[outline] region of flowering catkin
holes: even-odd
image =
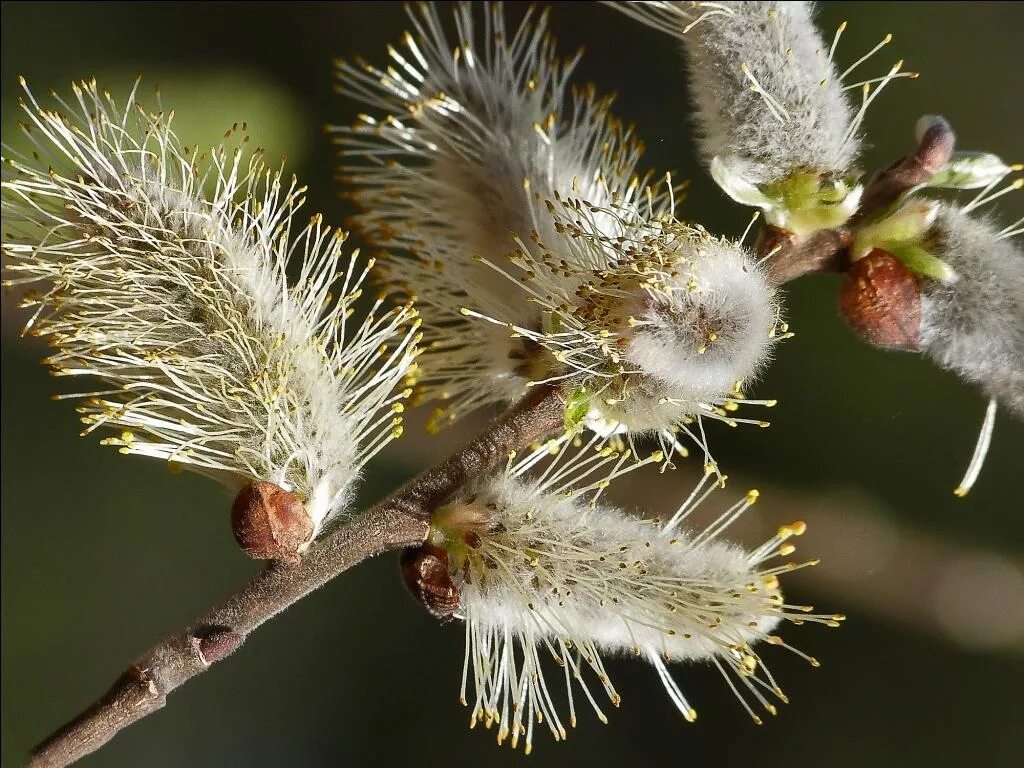
[[[616,707],[621,700],[602,663],[602,654],[633,654],[653,664],[672,702],[689,722],[697,715],[667,669],[667,661],[704,661],[716,667],[755,722],[762,722],[752,707],[776,714],[766,694],[785,702],[786,698],[752,645],[762,642],[790,647],[773,633],[781,620],[820,622],[835,626],[843,617],[811,614],[811,607],[786,604],[780,592],[778,575],[808,564],[769,565],[771,559],[793,553],[790,537],[803,533],[803,522],[784,526],[769,541],[750,551],[719,540],[720,533],[758,499],[753,490],[702,531],[680,527],[718,484],[710,471],[667,523],[633,516],[584,495],[606,487],[609,480],[591,481],[603,463],[614,463],[617,475],[625,457],[566,446],[538,478],[523,475],[537,460],[531,455],[500,476],[481,480],[435,513],[428,545],[443,550],[460,603],[452,613],[466,622],[466,650],[461,699],[472,702],[471,723],[498,724],[498,743],[509,737],[514,748],[522,735],[529,752],[535,723],[546,725],[556,739],[565,739],[566,730],[544,675],[549,657],[565,680],[569,727],[576,724],[573,680],[602,721],[607,719],[590,686],[595,683]]]
[[[696,417],[720,418],[731,424],[747,420],[730,415],[743,396],[736,391],[739,381],[755,375],[768,358],[774,342],[786,334],[775,291],[746,252],[733,243],[665,216],[651,217],[630,206],[613,205],[601,209],[577,199],[562,200],[556,192],[556,202],[549,206],[557,231],[563,236],[561,252],[552,252],[540,241],[532,251],[523,244],[509,259],[527,274],[531,301],[543,311],[540,333],[529,327],[513,326],[515,333],[545,349],[563,367],[551,380],[565,380],[589,394],[590,417],[622,425],[631,432],[654,431],[666,453],[682,449],[671,435],[680,430],[706,449],[704,437],[689,428]],[[497,323],[501,320],[467,310],[471,314]]]
[[[385,70],[341,63],[339,88],[345,93],[385,112],[383,117],[361,116],[354,129],[341,129],[345,174],[363,211],[355,221],[375,241],[402,248],[413,256],[390,264],[391,284],[415,294],[427,317],[422,378],[425,395],[445,400],[452,416],[482,403],[519,398],[531,372],[530,350],[500,329],[468,319],[459,310],[469,303],[485,305],[491,314],[518,325],[532,325],[537,312],[513,284],[474,255],[495,264],[516,247],[511,233],[527,238],[533,232],[549,244],[559,241],[543,203],[557,189],[568,190],[575,180],[580,194],[600,204],[610,200],[612,189],[625,189],[634,173],[640,147],[625,128],[607,116],[610,101],[579,92],[566,116],[567,80],[575,62],[558,62],[542,15],[534,24],[530,13],[516,31],[507,31],[500,4],[483,9],[483,43],[476,33],[477,11],[465,4],[455,11],[457,42],[448,40],[437,10],[426,3],[410,14],[417,35],[405,35],[403,52],[389,47],[392,64]]]
[[[811,2],[729,2],[704,4],[677,2],[678,22],[673,31],[684,43],[705,160],[709,165],[713,157],[736,158],[747,163],[751,182],[778,181],[794,169],[802,168],[843,173],[853,165],[860,147],[852,128],[854,113],[842,89],[838,73],[813,22]]]
[[[421,371],[422,394],[442,402],[434,423],[451,420],[477,405],[520,397],[530,382],[557,382],[576,393],[581,418],[608,431],[655,431],[670,450],[677,431],[706,416],[737,423],[727,410],[741,400],[737,384],[754,376],[770,352],[773,339],[783,336],[775,292],[750,256],[737,245],[675,221],[672,183],[655,192],[634,173],[641,146],[608,112],[611,101],[567,86],[572,64],[558,62],[543,17],[506,30],[500,4],[484,4],[482,44],[474,36],[475,9],[465,4],[456,10],[457,43],[448,41],[435,8],[423,5],[412,17],[417,35],[406,35],[402,52],[390,47],[391,65],[384,70],[365,65],[340,65],[340,90],[384,112],[383,116],[361,116],[355,127],[338,129],[346,177],[364,211],[355,220],[372,239],[410,254],[390,265],[389,285],[416,297],[424,311],[426,348]],[[703,446],[700,424],[690,433]]]
[[[354,321],[355,303],[372,262],[342,255],[343,232],[325,227],[317,214],[296,232],[293,223],[303,202],[304,189],[264,164],[258,153],[247,159],[239,149],[217,148],[207,159],[181,145],[171,128],[172,114],[150,113],[135,103],[134,89],[122,109],[92,81],[73,85],[74,101],[59,100],[60,111],[42,107],[25,85],[25,132],[37,149],[30,158],[5,148],[3,185],[4,253],[10,260],[8,285],[35,287],[23,304],[36,308],[25,330],[48,340],[58,350],[47,361],[59,376],[93,375],[106,385],[78,395],[86,434],[100,427],[119,429],[118,436],[103,440],[124,452],[151,456],[209,475],[235,488],[262,479],[295,493],[318,529],[330,516],[344,512],[362,465],[399,432],[403,396],[394,390],[414,364],[414,311],[408,306],[381,312],[379,299],[365,319]],[[298,281],[289,286],[285,273],[291,268]]]
[[[867,108],[886,84],[896,77],[914,74],[900,72],[900,62],[884,76],[848,85],[842,82],[870,53],[841,74],[832,60],[840,34],[829,48],[814,27],[812,2],[735,2],[619,2],[611,4],[630,16],[681,39],[686,56],[703,159],[725,191],[739,201],[765,209],[768,222],[800,234],[841,223],[856,210],[861,190],[855,186],[855,164],[861,149],[860,128]],[[844,91],[861,87],[864,96],[860,109],[854,109]]]

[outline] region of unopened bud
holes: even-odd
[[[915,138],[919,144],[924,142],[927,137],[939,134],[952,133],[951,125],[947,119],[938,115],[922,115],[915,124]]]
[[[299,553],[314,535],[314,524],[301,501],[292,493],[273,483],[264,480],[244,486],[237,496],[232,508],[232,528],[237,544],[251,556],[258,559],[275,559],[290,563],[299,562]]]
[[[908,351],[920,351],[921,299],[919,284],[914,274],[890,253],[876,248],[863,258],[854,262],[848,272],[840,290],[839,299],[840,310],[850,327],[870,343],[883,348]]]
[[[195,647],[203,663],[208,666],[226,657],[235,651],[244,640],[243,636],[225,627],[207,627],[194,633]]]
[[[451,579],[448,554],[444,548],[429,544],[405,550],[401,558],[401,566],[403,578],[407,587],[415,598],[433,615],[442,620],[450,619],[458,609],[461,597],[459,589]]]

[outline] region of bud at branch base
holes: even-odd
[[[850,327],[866,340],[878,347],[906,351],[920,351],[921,295],[917,277],[892,254],[876,247],[864,257],[853,262],[840,288],[839,303],[841,313]]]
[[[314,525],[303,504],[294,494],[275,484],[265,481],[259,481],[246,486],[238,493],[232,508],[232,528],[236,543],[251,556],[258,559],[275,559],[294,564],[299,561],[299,553],[314,535]]]

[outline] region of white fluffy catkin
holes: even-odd
[[[854,113],[843,91],[839,77],[813,21],[811,2],[756,2],[722,3],[723,13],[709,15],[683,38],[702,138],[701,146],[708,161],[715,156],[741,158],[749,164],[748,180],[759,182],[779,180],[795,170],[848,173],[861,147],[853,128]]]
[[[679,38],[684,44],[703,153],[708,164],[716,157],[743,161],[746,179],[753,183],[779,181],[797,169],[844,174],[850,170],[861,147],[854,127],[855,113],[847,98],[829,50],[814,25],[812,2],[687,2],[614,3],[621,10]]]
[[[813,614],[811,607],[788,605],[780,593],[778,576],[809,563],[770,564],[771,559],[792,554],[791,537],[804,531],[802,522],[784,526],[762,546],[749,550],[719,540],[720,533],[758,499],[753,490],[704,529],[688,530],[681,526],[718,483],[709,472],[668,522],[640,518],[583,497],[589,491],[607,486],[607,480],[591,483],[593,465],[617,460],[607,449],[596,454],[586,448],[563,450],[538,478],[523,475],[537,461],[530,456],[501,476],[482,480],[435,514],[431,542],[447,550],[450,574],[460,593],[459,617],[466,621],[466,654],[461,699],[473,707],[471,723],[497,724],[499,744],[508,737],[514,748],[522,737],[529,752],[535,724],[545,725],[556,739],[564,739],[576,720],[575,684],[602,721],[607,719],[590,686],[596,684],[616,707],[620,700],[601,659],[604,654],[638,656],[653,665],[672,702],[688,722],[697,715],[666,667],[669,662],[700,661],[716,667],[755,722],[762,722],[754,708],[776,714],[769,697],[787,701],[754,647],[759,641],[789,647],[774,632],[782,620],[817,622],[837,626],[843,616]],[[564,723],[551,695],[545,669],[549,660],[564,683],[569,719]]]
[[[415,296],[424,309],[427,349],[422,361],[423,395],[441,401],[436,422],[449,421],[476,405],[520,397],[530,382],[558,382],[589,402],[590,424],[600,421],[613,431],[656,432],[667,450],[679,449],[674,434],[684,429],[707,451],[699,421],[704,416],[738,423],[727,410],[741,399],[736,384],[755,375],[780,332],[775,291],[743,248],[676,221],[671,184],[653,191],[633,173],[641,147],[608,112],[610,101],[568,87],[570,66],[557,60],[542,17],[508,31],[500,3],[481,7],[459,6],[455,14],[456,40],[449,42],[435,8],[426,5],[412,15],[417,34],[406,36],[403,50],[390,49],[391,67],[341,65],[341,90],[385,112],[384,116],[363,116],[353,129],[340,129],[347,173],[365,210],[356,220],[372,238],[410,253],[391,266],[391,284]],[[473,35],[482,25],[484,41]]]
[[[654,432],[667,455],[686,452],[673,435],[682,431],[709,454],[700,421],[704,416],[734,425],[751,420],[733,415],[737,405],[743,402],[772,405],[772,401],[745,401],[738,385],[754,377],[770,355],[775,342],[788,334],[780,318],[777,294],[752,257],[734,243],[665,216],[651,215],[629,206],[596,207],[578,199],[557,199],[549,208],[559,233],[565,237],[561,251],[553,251],[538,241],[536,255],[524,246],[510,258],[527,274],[531,302],[544,311],[542,331],[514,326],[516,333],[547,350],[563,369],[549,380],[564,380],[589,396],[591,421],[616,423],[629,433]]]
[[[689,247],[688,271],[674,273],[660,293],[649,288],[651,297],[634,323],[633,335],[625,351],[625,357],[650,376],[665,381],[664,396],[671,397],[674,393],[688,392],[695,401],[715,402],[739,380],[752,378],[767,361],[775,329],[781,325],[776,295],[748,255],[729,242],[696,237]]]
[[[381,298],[365,318],[351,318],[371,262],[342,254],[344,234],[323,225],[319,214],[296,225],[305,189],[253,156],[219,147],[206,157],[181,145],[171,128],[172,114],[148,112],[137,103],[134,89],[122,108],[93,82],[75,83],[71,102],[56,97],[57,109],[42,106],[25,86],[25,132],[36,148],[30,157],[5,147],[3,175],[4,255],[9,258],[7,285],[31,288],[23,303],[35,309],[25,331],[46,339],[57,350],[47,361],[58,376],[90,376],[102,382],[95,390],[76,394],[87,430],[116,428],[118,436],[105,439],[125,453],[147,455],[212,476],[236,489],[257,479],[275,483],[299,497],[317,528],[331,516],[345,512],[363,463],[400,432],[403,392],[395,389],[415,362],[413,310],[408,306],[380,312]]]
[[[954,206],[943,205],[935,222],[929,250],[951,267],[958,277],[953,283],[921,278],[921,342],[926,353],[940,365],[979,385],[987,394],[1009,408],[1019,417],[1024,418],[1024,254],[1013,240],[1003,236],[997,227]]]
[[[899,61],[884,75],[852,83],[842,81],[891,39],[890,35],[841,74],[832,62],[845,22],[839,28],[831,46],[827,46],[815,27],[811,2],[720,2],[609,2],[623,12],[682,41],[686,56],[703,158],[720,187],[736,201],[764,209],[767,222],[799,236],[844,223],[858,207],[862,190],[856,183],[856,162],[861,149],[861,127],[868,108],[887,84],[897,77],[916,77],[915,73],[903,72]],[[860,88],[862,104],[855,110],[844,92]]]
[[[599,99],[590,91],[570,92],[568,80],[576,61],[559,61],[544,16],[527,13],[519,28],[507,29],[501,3],[457,6],[454,39],[446,32],[438,9],[427,3],[409,11],[415,33],[405,35],[402,51],[389,46],[390,64],[382,70],[364,63],[339,65],[339,90],[383,113],[361,116],[354,128],[337,128],[344,158],[342,169],[363,211],[354,221],[370,239],[408,254],[389,265],[389,285],[415,296],[425,315],[425,349],[420,376],[422,394],[443,404],[446,421],[482,404],[518,398],[540,367],[521,340],[511,339],[506,329],[469,319],[460,310],[468,306],[517,326],[537,326],[539,313],[509,279],[476,258],[498,265],[516,246],[513,233],[528,241],[532,232],[552,246],[560,242],[544,204],[556,190],[575,190],[596,204],[606,204],[616,192],[636,195],[640,185],[633,177],[641,148],[628,130],[608,115],[611,99]]]

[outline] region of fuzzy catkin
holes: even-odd
[[[478,480],[434,514],[429,542],[445,550],[450,578],[460,599],[456,616],[466,622],[466,652],[461,700],[472,705],[471,723],[498,724],[498,743],[509,737],[514,748],[523,735],[527,752],[531,747],[535,722],[561,740],[576,722],[575,686],[602,721],[607,719],[590,686],[597,685],[615,707],[621,700],[604,666],[602,655],[638,656],[653,665],[670,699],[686,720],[693,721],[697,714],[667,669],[668,662],[701,661],[716,667],[755,722],[761,722],[755,708],[777,713],[768,696],[787,701],[754,646],[761,642],[793,649],[774,633],[782,620],[838,625],[843,616],[814,614],[809,606],[787,605],[779,590],[779,575],[811,563],[769,564],[777,556],[787,557],[795,550],[789,540],[804,531],[802,522],[784,526],[764,544],[749,551],[719,539],[723,531],[757,500],[759,494],[752,490],[705,528],[688,527],[690,513],[702,505],[717,485],[710,470],[668,522],[630,515],[587,494],[600,493],[612,479],[630,470],[624,457],[603,449],[594,454],[589,443],[578,450],[566,442],[538,477],[525,474],[550,452],[545,446],[498,476]],[[558,668],[554,681],[563,677],[569,712],[567,724],[552,698],[545,670],[550,660]],[[661,461],[657,454],[641,463]]]
[[[860,150],[860,142],[850,135],[853,111],[841,88],[838,73],[827,55],[827,49],[814,24],[811,2],[760,2],[722,2],[725,13],[711,14],[683,36],[701,136],[700,146],[708,163],[715,156],[735,156],[749,162],[749,180],[757,182],[774,181],[797,169],[839,173],[849,172]],[[743,64],[777,106],[770,105],[763,95],[755,91],[741,68]]]
[[[422,395],[440,403],[432,425],[449,422],[478,405],[520,397],[531,382],[557,383],[576,394],[589,424],[610,423],[613,432],[655,432],[665,451],[681,450],[674,434],[684,430],[708,453],[699,422],[703,417],[738,423],[728,411],[740,399],[739,384],[754,377],[781,333],[776,292],[744,248],[675,219],[672,183],[652,187],[634,173],[641,145],[609,112],[610,101],[568,84],[572,64],[558,61],[543,16],[507,30],[501,4],[460,5],[455,12],[456,39],[449,39],[433,6],[411,13],[417,34],[406,36],[402,51],[390,47],[390,67],[340,65],[341,90],[385,113],[361,116],[355,127],[338,129],[345,157],[343,168],[364,211],[355,218],[368,236],[409,254],[391,265],[389,286],[414,296],[424,309],[426,346],[420,379]]]
[[[796,171],[841,175],[850,172],[861,148],[854,124],[856,115],[844,93],[839,75],[813,20],[812,2],[726,2],[706,3],[682,2],[635,3],[611,3],[622,11],[681,39],[688,66],[702,153],[708,166],[714,158],[727,159],[748,183],[759,184],[781,180]]]
[[[979,385],[990,396],[1009,408],[1019,417],[1024,418],[1024,254],[1013,240],[1001,237],[998,229],[987,221],[975,218],[957,207],[943,205],[935,222],[933,252],[951,267],[958,277],[953,283],[921,278],[921,342],[926,353],[940,365]]]
[[[771,332],[779,318],[779,305],[776,293],[750,256],[732,244],[709,238],[694,244],[688,252],[691,271],[678,273],[658,299],[649,301],[626,350],[626,357],[650,375],[666,382],[665,394],[688,391],[694,399],[713,401],[729,390],[736,381],[753,379],[769,359],[773,341]]]
[[[478,405],[519,398],[538,366],[520,340],[510,339],[506,324],[539,329],[539,313],[513,281],[525,275],[504,259],[517,248],[514,235],[529,243],[532,236],[559,252],[562,239],[544,205],[558,190],[577,193],[597,205],[606,205],[617,195],[638,193],[635,171],[641,147],[629,130],[609,115],[610,99],[597,97],[590,89],[572,93],[568,81],[576,62],[559,60],[544,15],[527,14],[519,28],[507,29],[501,4],[459,5],[454,14],[455,36],[447,34],[438,9],[427,4],[409,12],[415,34],[406,36],[402,50],[391,47],[389,67],[339,65],[340,90],[383,114],[361,115],[355,127],[337,129],[344,158],[342,170],[362,211],[354,220],[368,238],[409,255],[388,265],[389,287],[415,296],[427,319],[419,380],[423,396],[441,402],[448,418],[457,417]],[[465,307],[481,310],[503,322],[500,328],[468,318],[460,311]],[[508,278],[489,265],[508,266]]]
[[[48,361],[57,376],[95,376],[99,390],[77,394],[86,431],[116,428],[116,436],[103,440],[125,452],[151,456],[213,477],[236,489],[252,481],[265,480],[295,493],[317,527],[346,510],[362,465],[399,431],[402,392],[395,389],[415,362],[411,306],[380,312],[381,300],[363,319],[350,319],[371,263],[342,255],[343,233],[324,226],[319,214],[297,224],[304,188],[240,149],[216,148],[207,159],[181,146],[171,127],[172,115],[148,112],[136,103],[134,90],[121,108],[92,81],[74,85],[74,101],[59,101],[60,111],[41,106],[25,85],[26,132],[38,151],[29,158],[5,147],[3,185],[4,253],[9,259],[7,284],[32,288],[23,303],[35,309],[26,329],[57,348]],[[296,269],[297,283],[287,282],[288,268]]]
[[[629,206],[613,206],[598,212],[616,224],[617,232],[608,235],[608,223],[598,222],[587,202],[572,198],[551,207],[558,230],[567,236],[561,253],[542,248],[538,259],[523,249],[513,258],[530,276],[534,303],[548,313],[548,324],[561,330],[548,335],[517,327],[517,332],[548,350],[565,367],[564,380],[588,383],[592,389],[591,416],[619,424],[631,433],[654,432],[666,454],[684,450],[672,435],[681,431],[708,453],[706,440],[692,424],[706,417],[734,424],[744,421],[722,407],[731,403],[771,401],[745,401],[737,386],[754,378],[770,356],[776,342],[787,335],[785,323],[781,321],[778,294],[749,253],[736,244],[668,217],[649,216]]]

